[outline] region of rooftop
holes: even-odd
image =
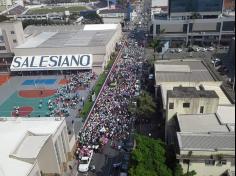
[[[25,43],[17,47],[18,49],[21,48],[47,48],[68,47],[74,47],[95,46],[103,46],[107,44],[110,40],[114,34],[116,29],[117,25],[85,25],[84,28],[85,29],[75,30],[80,28],[79,27],[71,30],[66,31],[64,27],[64,29],[59,29],[47,27],[44,29],[30,28],[26,29],[28,33],[31,32],[31,35]]]
[[[168,0],[152,0],[152,7],[168,7]]]
[[[224,106],[219,106],[217,112],[218,116],[219,114],[219,119],[222,124],[233,124],[234,126],[235,122],[235,105],[226,105]]]
[[[117,13],[126,13],[127,11],[127,9],[103,9],[105,10],[100,10],[99,14],[104,14]]]
[[[235,151],[235,133],[215,133],[203,134],[183,133],[177,133],[178,140],[179,142],[179,146],[181,150],[190,151]]]
[[[177,118],[180,129],[181,132],[198,133],[218,132],[229,132],[229,130],[226,125],[221,125],[216,114],[201,114],[183,115],[179,114]]]
[[[16,158],[35,158],[39,151],[38,147],[42,146],[47,139],[48,135],[54,134],[57,130],[59,126],[64,122],[64,118],[59,119],[51,118],[29,118],[31,119],[19,118],[15,119],[15,118],[9,119],[11,118],[0,118],[0,139],[1,143],[0,148],[0,176],[26,176],[31,170],[34,165]],[[15,156],[13,157],[9,156]]]
[[[191,60],[193,61],[188,60],[184,61],[180,60],[170,60],[166,61],[158,61],[155,65],[156,84],[160,84],[162,82],[206,82],[215,81],[214,79],[202,62],[198,60]],[[161,69],[159,68],[163,68],[166,67],[165,69]]]
[[[167,97],[174,98],[219,98],[219,97],[216,93],[215,91],[199,90],[198,90],[194,87],[174,87],[173,90],[168,90],[167,93]]]

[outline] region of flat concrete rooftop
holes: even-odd
[[[198,90],[194,87],[174,87],[173,90],[168,90],[167,93],[167,97],[172,98],[219,98],[219,97],[216,93],[215,91],[211,90]]]
[[[68,32],[43,32],[33,37],[28,39],[25,43],[17,47],[18,49],[21,48],[46,48],[67,47],[75,47],[96,46],[105,46],[110,40],[114,34],[116,32],[113,30],[109,30],[107,31],[88,31]]]

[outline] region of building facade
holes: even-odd
[[[159,37],[160,39],[169,41],[174,44],[178,45],[203,44],[210,44],[229,43],[235,35],[235,17],[234,12],[223,11],[223,0],[210,1],[212,0],[196,0],[192,1],[180,0],[169,0],[167,6],[157,8],[153,9],[152,14],[152,19],[150,27],[150,34],[154,37]]]
[[[166,133],[166,142],[169,144],[173,144],[175,143],[175,139],[173,139],[173,135],[175,130],[176,130],[175,123],[175,117],[179,114],[183,114],[187,115],[192,114],[213,114],[217,112],[217,110],[219,103],[219,97],[216,93],[215,91],[198,90],[194,87],[176,87],[171,90],[167,91],[167,97],[166,118],[166,125],[165,129]]]
[[[18,21],[3,21],[5,22],[0,22],[0,54],[3,53],[13,53],[13,49],[19,45],[23,44],[25,40],[24,35],[23,26],[22,28],[22,23]]]
[[[2,118],[0,124],[0,129],[1,133],[0,138],[3,143],[1,144],[0,149],[1,156],[0,157],[0,165],[2,169],[6,176],[10,175],[27,176],[48,176],[57,174],[62,175],[68,171],[68,163],[72,158],[72,150],[75,144],[73,137],[69,139],[66,123],[64,118],[40,118],[22,119],[20,118],[16,119]],[[72,141],[73,145],[69,142]],[[7,138],[3,137],[7,135]]]

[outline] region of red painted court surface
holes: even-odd
[[[10,78],[10,76],[8,75],[0,75],[0,86],[5,84]]]
[[[68,81],[70,80],[63,79],[61,81],[60,79],[59,85],[65,85],[70,82]]]
[[[52,89],[45,89],[41,90],[23,90],[19,91],[19,96],[25,98],[44,98],[52,96],[56,93],[56,90]]]
[[[26,117],[33,112],[33,108],[28,106],[24,106],[26,107],[20,107],[18,116],[22,117]],[[16,113],[14,112],[12,112],[12,116],[15,117],[16,117]]]

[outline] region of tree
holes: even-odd
[[[172,172],[168,167],[166,164],[166,153],[165,144],[160,140],[156,140],[140,135],[136,135],[136,138],[135,136],[137,146],[136,148],[132,153],[132,162],[131,167],[129,171],[130,176],[142,176],[146,175],[151,176],[172,176]]]
[[[195,12],[193,14],[192,12],[191,19],[201,19],[201,15],[199,13]]]
[[[154,53],[159,50],[158,47],[159,49],[161,45],[161,41],[157,38],[156,38],[154,39],[153,39],[150,45],[153,49]]]
[[[137,114],[135,115],[139,118],[151,118],[151,117],[156,111],[156,105],[154,101],[153,97],[151,97],[146,91],[142,92],[140,96],[138,97],[137,101],[137,105],[135,106],[134,104],[130,104],[129,108],[129,112],[131,112],[133,114]]]
[[[178,165],[176,167],[173,175],[176,176],[195,176],[197,173],[194,171],[189,172],[187,173],[183,173],[183,169],[180,164],[176,164]]]

